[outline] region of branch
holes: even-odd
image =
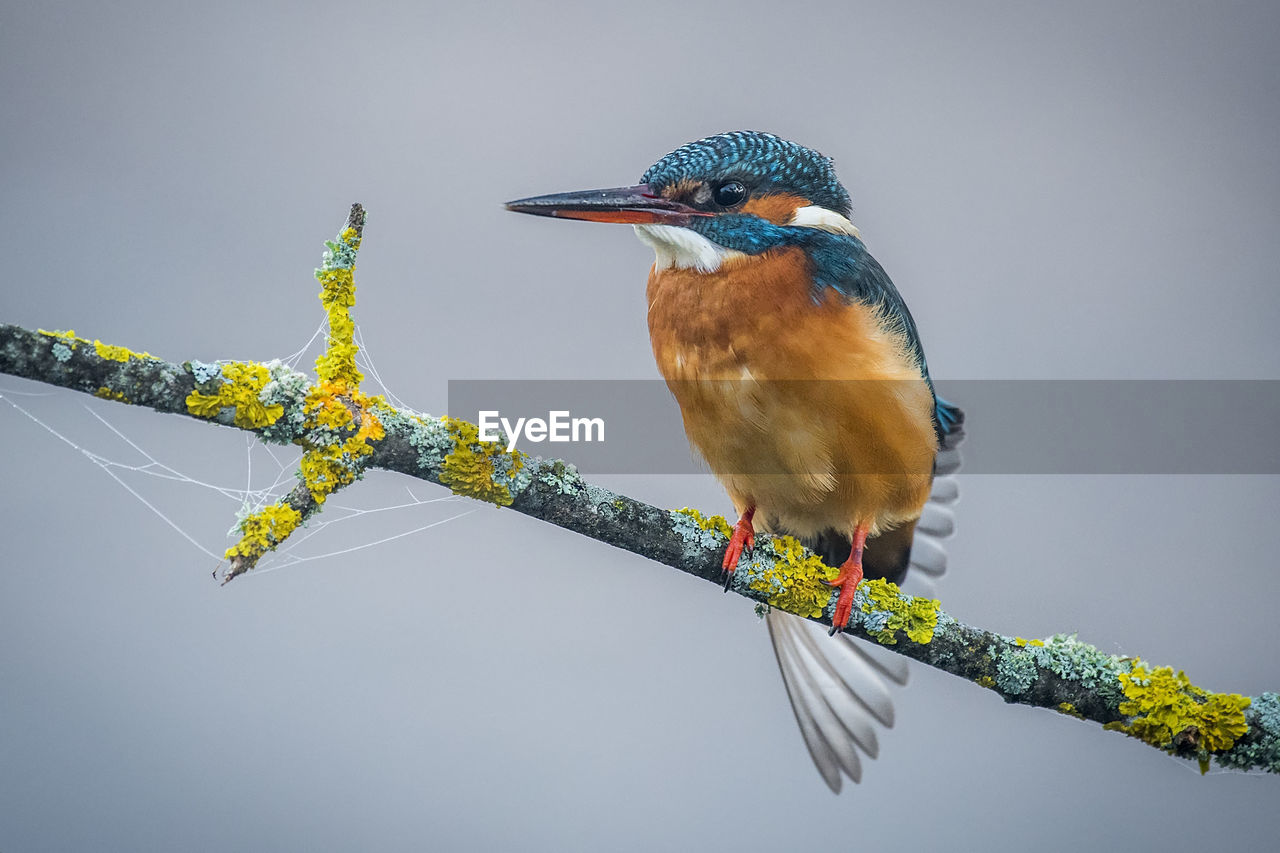
[[[654,560],[716,584],[722,581],[721,560],[731,528],[722,516],[705,517],[693,509],[664,510],[586,482],[568,462],[505,451],[503,442],[480,442],[476,425],[448,417],[431,417],[364,394],[355,364],[353,275],[364,222],[364,209],[354,204],[346,228],[329,247],[317,276],[329,322],[327,349],[317,360],[315,380],[278,362],[172,362],[66,332],[33,331],[0,323],[0,372],[174,414],[185,415],[253,432],[265,442],[302,446],[298,485],[286,498],[241,520],[239,542],[228,549],[223,584],[247,571],[322,507],[329,494],[356,482],[372,466],[449,487],[454,493],[493,503]],[[1271,691],[1254,698],[1205,691],[1168,667],[1152,667],[1140,659],[1108,655],[1067,635],[1029,641],[966,625],[941,610],[939,601],[902,595],[895,585],[874,579],[859,585],[848,632],[996,692],[1008,702],[1047,708],[1130,735],[1171,754],[1196,759],[1206,771],[1212,758],[1222,767],[1280,773],[1280,696]],[[763,608],[773,607],[829,625],[836,595],[826,583],[835,573],[792,537],[758,535],[753,553],[739,564],[730,588]]]

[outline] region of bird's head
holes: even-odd
[[[638,185],[540,196],[509,202],[507,208],[516,212],[581,220],[633,224],[639,237],[655,249],[658,267],[672,266],[708,272],[719,269],[727,258],[756,255],[781,246],[798,244],[806,228],[858,237],[858,232],[850,221],[851,197],[837,179],[830,159],[816,151],[764,132],[738,131],[713,136],[683,145],[649,167]]]

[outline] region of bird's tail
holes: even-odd
[[[878,755],[877,725],[891,729],[894,719],[891,685],[905,685],[908,675],[906,659],[874,645],[841,633],[830,639],[821,625],[777,610],[768,612],[766,619],[778,664],[801,734],[817,769],[833,792],[840,792],[843,774],[857,783],[861,778],[860,752],[871,759]],[[909,594],[933,597],[935,580],[945,572],[948,558],[941,542],[955,531],[952,506],[958,498],[958,486],[954,475],[961,465],[958,447],[964,435],[958,408],[950,407],[957,414],[944,436],[936,459],[932,492],[919,520],[868,541],[863,563],[866,578],[882,577],[899,584]],[[850,555],[850,540],[831,532],[808,544],[829,564],[837,567]]]

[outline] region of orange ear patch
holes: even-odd
[[[811,205],[812,201],[796,195],[779,193],[766,195],[750,199],[741,208],[742,212],[752,214],[775,224],[782,225],[789,223],[798,208]]]

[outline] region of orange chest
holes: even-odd
[[[716,272],[669,268],[651,270],[647,292],[651,341],[659,369],[667,380],[739,379],[747,372],[756,380],[828,380],[921,379],[920,368],[902,336],[884,324],[872,306],[847,301],[830,290],[815,302],[803,252],[797,248],[787,248],[727,262]]]
[[[936,444],[932,424],[932,396],[906,340],[871,307],[829,293],[815,303],[799,249],[730,261],[713,273],[671,269],[653,270],[649,283],[649,324],[656,361],[681,409],[686,434],[739,506],[758,506],[767,522],[802,535],[843,528],[852,520],[872,524],[872,531],[916,517],[927,494]]]

